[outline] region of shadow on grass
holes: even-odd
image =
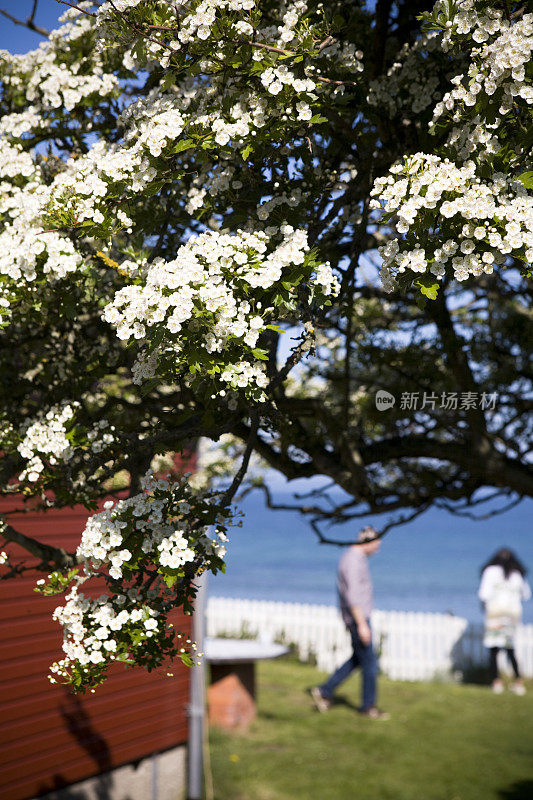
[[[491,685],[491,679],[489,667],[485,665],[469,665],[463,669],[461,683],[466,684],[471,684],[487,686]]]
[[[360,707],[343,695],[336,695],[332,698],[331,703],[332,707],[345,707],[359,713]],[[311,695],[311,687],[307,687],[306,694]]]
[[[498,797],[502,800],[530,800],[533,796],[533,780],[524,780],[522,781],[518,781],[507,788],[499,790]]]
[[[332,705],[335,706],[346,707],[356,712],[359,712],[360,707],[345,697],[341,695],[333,697]]]

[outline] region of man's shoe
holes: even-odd
[[[360,712],[361,715],[374,720],[380,720],[384,721],[390,719],[390,714],[379,709],[375,707],[371,707]]]
[[[323,696],[321,691],[319,687],[313,687],[310,691],[311,696],[314,702],[315,706],[319,712],[323,713],[329,710],[331,706],[331,700]]]
[[[521,696],[525,695],[526,691],[526,690],[523,684],[519,681],[517,681],[510,685],[510,690],[515,694]]]
[[[504,690],[504,686],[501,680],[494,680],[491,686],[493,693],[497,694],[501,694]]]

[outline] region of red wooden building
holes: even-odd
[[[93,694],[75,695],[66,687],[51,684],[47,678],[49,664],[61,657],[62,630],[51,618],[52,610],[62,602],[62,596],[44,597],[33,591],[37,574],[33,572],[26,576],[0,582],[0,797],[4,800],[23,800],[42,796],[95,776],[101,776],[96,784],[107,791],[95,795],[110,798],[120,796],[138,800],[130,789],[126,794],[118,785],[116,793],[109,789],[118,782],[116,768],[126,764],[137,766],[154,754],[174,754],[184,763],[184,746],[187,740],[187,708],[189,692],[189,670],[179,663],[172,665],[173,678],[163,668],[149,674],[141,669],[128,670],[118,664],[109,680]],[[19,531],[70,551],[76,548],[88,513],[82,506],[45,512],[16,513],[21,506],[20,500],[0,497],[0,510]],[[180,784],[157,792],[158,800],[176,800],[183,796],[183,769]],[[177,629],[190,634],[190,618],[177,614],[174,622]],[[10,544],[6,549],[10,554],[17,555],[17,548]],[[142,800],[150,800],[152,792],[141,794]],[[150,777],[153,791],[157,774]],[[153,758],[150,769],[158,767]]]

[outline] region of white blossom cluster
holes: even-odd
[[[93,18],[82,13],[77,9],[68,9],[58,20],[63,23],[58,29],[51,31],[46,41],[41,43],[37,49],[22,55],[14,55],[4,50],[0,51],[0,74],[8,100],[13,97],[12,107],[17,110],[3,114],[0,120],[0,134],[20,139],[26,134],[48,130],[57,117],[81,105],[118,96],[120,85],[116,75],[106,67],[103,55],[93,48],[80,59],[75,55],[77,46],[83,41],[85,47],[94,27]],[[77,8],[89,10],[93,6],[93,2],[81,2]],[[75,129],[76,123],[70,118],[67,123]],[[86,123],[88,131],[93,125],[89,119]],[[19,104],[21,94],[24,98],[24,105]]]
[[[22,279],[27,282],[32,282],[37,278],[38,270],[54,279],[63,278],[69,273],[76,271],[81,262],[81,257],[70,240],[53,231],[47,232],[34,228],[24,229],[23,221],[25,216],[21,214],[14,225],[9,227],[0,234],[0,274],[5,276],[15,283]],[[8,290],[8,283],[2,289]]]
[[[134,147],[125,147],[121,144],[110,145],[101,139],[82,157],[68,160],[63,171],[58,174],[49,188],[49,205],[56,204],[58,209],[64,212],[73,214],[78,225],[86,220],[99,224],[104,222],[108,199],[116,183],[123,182],[131,183],[132,191],[138,191],[146,186],[144,175],[150,164],[143,160],[142,143]],[[120,224],[126,228],[131,225],[131,219],[124,213],[114,212]],[[131,180],[135,173],[136,181]]]
[[[133,559],[133,552],[139,544],[141,552],[135,557],[153,564],[174,569],[178,569],[201,554],[205,559],[215,555],[221,556],[225,553],[218,543],[203,535],[192,542],[188,540],[186,533],[188,523],[185,517],[191,510],[194,498],[184,479],[178,485],[182,497],[177,501],[169,491],[170,486],[168,480],[153,477],[150,473],[143,479],[141,493],[115,503],[107,500],[102,511],[89,517],[76,555],[85,560],[89,570],[99,570],[105,563],[109,568],[109,574],[116,579],[122,578],[124,566]]]
[[[304,0],[281,0],[276,11],[280,24],[258,24],[257,15],[261,5],[254,0],[187,0],[177,0],[172,5],[173,16],[178,20],[177,29],[173,39],[153,39],[145,45],[147,57],[158,61],[165,69],[169,64],[172,56],[195,42],[203,42],[218,35],[218,26],[225,25],[227,20],[231,20],[228,27],[237,36],[237,40],[248,42],[252,40],[260,45],[253,53],[254,60],[261,61],[266,57],[265,51],[260,48],[262,42],[283,49],[298,43],[298,28],[309,12],[309,4]],[[118,22],[122,13],[132,11],[139,5],[139,0],[120,0],[120,2],[104,2],[98,9],[96,18],[97,30],[103,41],[112,42],[115,32],[112,22]],[[333,41],[320,52],[323,57],[341,64],[353,73],[362,71],[362,54],[352,43]],[[168,0],[160,0],[152,4],[160,11],[168,11]],[[130,55],[131,61],[130,68],[134,67],[134,58]],[[322,4],[315,10],[322,10]]]
[[[255,5],[254,0],[202,0],[198,3],[190,2],[190,0],[177,0],[173,4],[180,17],[180,25],[177,40],[173,41],[171,46],[173,50],[179,50],[182,45],[194,40],[194,38],[205,39],[209,37],[218,12],[227,10],[233,12],[253,9]],[[114,11],[123,12],[133,9],[139,4],[140,0],[119,0],[119,2],[105,2],[99,8],[97,17],[99,22],[103,24],[105,32],[106,21]],[[161,7],[168,6],[168,2],[160,0],[159,4]],[[191,6],[193,10],[188,13]]]
[[[478,114],[470,119],[462,121],[460,125],[455,126],[448,135],[447,145],[460,161],[466,161],[474,157],[482,161],[488,160],[502,149],[502,143],[499,138],[500,120],[489,123]]]
[[[188,126],[187,131],[194,131],[199,137],[213,136],[214,142],[220,147],[228,146],[234,149],[241,148],[266,125],[272,113],[268,108],[267,100],[258,93],[253,92],[249,87],[237,87],[231,82],[225,82],[221,77],[211,76],[209,83],[200,88],[185,82],[179,87],[179,92],[174,94],[174,102],[179,103],[186,113]]]
[[[142,350],[139,352],[132,366],[132,380],[135,385],[141,385],[146,381],[155,377],[160,361],[162,347],[155,347],[152,351]],[[179,356],[179,347],[175,351],[172,347],[172,352]],[[171,348],[166,348],[167,353]]]
[[[192,41],[197,37],[202,40],[209,38],[217,17],[217,13],[226,9],[234,12],[245,11],[249,11],[254,8],[255,4],[254,0],[201,0],[192,13],[186,15],[183,19],[177,36],[180,46]]]
[[[283,14],[282,21],[282,25],[278,26],[278,41],[284,46],[288,45],[295,37],[295,29],[300,20],[300,15],[307,10],[307,3],[301,0],[290,5],[287,11]]]
[[[507,20],[500,9],[484,8],[480,13],[476,10],[474,0],[463,0],[459,4],[460,12],[454,17],[454,25],[443,39],[445,48],[453,34],[467,35],[480,46],[472,48],[471,61],[467,74],[455,76],[451,81],[456,87],[445,95],[434,111],[434,122],[444,114],[453,112],[453,121],[460,121],[464,108],[472,108],[482,95],[497,99],[499,114],[507,114],[520,99],[530,106],[533,102],[533,87],[526,71],[530,63],[533,49],[533,14],[525,14],[516,21]]]
[[[509,134],[506,126],[516,127],[520,114],[533,103],[533,89],[529,72],[533,47],[533,13],[507,19],[502,11],[475,0],[462,0],[453,5],[447,2],[438,2],[431,20],[444,24],[438,14],[452,14],[439,40],[444,50],[458,44],[467,49],[469,64],[467,71],[452,78],[453,89],[434,107],[433,132],[437,122],[450,126],[443,155],[417,154],[392,167],[388,175],[374,182],[372,208],[383,208],[388,219],[394,221],[398,236],[379,249],[383,260],[381,275],[385,287],[390,291],[397,286],[396,276],[402,272],[431,273],[440,279],[450,267],[456,280],[492,272],[495,264],[505,264],[507,256],[527,264],[533,262],[533,199],[521,181],[503,173],[507,165],[502,162],[500,172],[497,167],[504,141],[514,140],[515,133]],[[482,165],[490,160],[494,161],[490,178]]]
[[[30,106],[21,111],[3,115],[0,121],[0,131],[2,134],[16,138],[20,138],[26,133],[47,125],[41,113],[34,106]]]
[[[258,364],[250,364],[247,360],[232,364],[227,364],[221,374],[221,380],[228,384],[232,389],[244,389],[250,386],[256,386],[261,389],[267,387],[268,381],[264,368]],[[266,394],[260,393],[257,398],[260,402],[266,400]]]
[[[184,478],[174,484],[148,473],[142,481],[142,492],[128,499],[105,503],[103,510],[89,518],[76,554],[84,561],[84,571],[73,577],[74,585],[66,596],[65,604],[56,608],[53,617],[63,626],[65,658],[51,666],[52,682],[58,677],[69,680],[74,672],[94,667],[107,667],[117,659],[130,663],[143,658],[136,650],[145,648],[150,639],[158,640],[170,633],[164,604],[172,597],[171,583],[165,584],[164,577],[177,576],[185,565],[196,560],[202,567],[215,571],[222,565],[226,539],[223,514],[217,517],[216,539],[211,539],[205,533],[200,519],[210,508],[210,500],[201,493],[195,493]],[[115,582],[113,593],[93,599],[79,591],[79,585],[87,581],[104,567]],[[135,568],[149,568],[156,571],[146,585],[130,581],[135,557]],[[198,517],[200,528],[192,533],[187,516],[191,514]],[[187,648],[181,647],[178,653],[185,654]],[[186,640],[194,652],[196,646]]]
[[[145,604],[139,604],[134,590],[126,590],[126,594],[120,594],[113,597],[102,595],[95,600],[78,591],[78,585],[74,585],[65,597],[66,603],[56,608],[52,616],[63,628],[64,635],[62,647],[66,658],[54,663],[49,670],[56,676],[66,678],[70,667],[75,663],[83,667],[90,665],[102,665],[113,662],[119,656],[121,661],[131,658],[131,634],[135,633],[139,643],[165,632],[167,619]],[[79,581],[87,580],[87,575]]]
[[[51,32],[46,41],[41,43],[37,49],[23,55],[14,55],[5,50],[0,51],[0,57],[2,61],[2,79],[10,89],[23,91],[33,113],[37,109],[41,114],[62,108],[69,112],[86,98],[113,96],[117,91],[119,85],[116,75],[104,71],[102,56],[97,53],[93,53],[90,61],[68,63],[63,55],[73,41],[87,36],[94,26],[91,18],[81,14],[68,12],[59,19],[66,23],[56,30]],[[90,62],[90,72],[86,69]],[[7,124],[13,126],[13,120]]]
[[[181,92],[171,91],[162,93],[157,86],[147,96],[130,105],[123,113],[120,120],[126,127],[123,147],[133,151],[133,155],[142,157],[130,170],[133,176],[136,167],[140,166],[142,172],[150,165],[148,161],[142,162],[142,158],[150,155],[155,157],[159,156],[167,145],[173,145],[182,133],[185,126],[185,114],[193,98],[197,92],[191,88],[189,92],[186,84]],[[139,188],[143,185],[141,181]]]
[[[36,166],[31,155],[24,150],[20,144],[10,142],[5,139],[0,139],[0,188],[2,191],[2,204],[0,207],[3,212],[5,208],[5,192],[10,190],[10,185],[14,179],[20,176],[24,179],[29,179],[35,175],[36,171]],[[7,180],[10,183],[3,183]]]
[[[204,41],[210,37],[219,12],[227,11],[232,12],[249,11],[255,7],[255,0],[202,0],[198,3],[187,0],[177,0],[172,4],[174,13],[178,15],[179,21],[179,29],[176,37],[166,46],[159,44],[156,40],[149,43],[148,50],[153,57],[161,61],[163,66],[167,66],[169,57],[173,52],[177,52],[189,43],[197,39]],[[116,15],[133,10],[139,5],[140,0],[118,0],[118,2],[104,2],[98,9],[96,19],[98,33],[104,41],[109,40],[115,31],[109,23]],[[165,0],[160,0],[157,4],[161,9],[166,10],[170,4]]]
[[[320,286],[322,292],[326,297],[330,296],[335,297],[340,293],[340,284],[333,272],[329,263],[327,262],[319,265],[316,270],[315,281],[316,285]]]
[[[185,109],[190,101],[186,92],[184,96],[171,92],[162,94],[156,88],[148,97],[134,104],[123,113],[122,122],[127,126],[124,141],[112,144],[98,140],[84,156],[67,160],[62,170],[48,186],[32,181],[20,188],[14,187],[3,204],[9,211],[12,221],[0,235],[0,271],[8,275],[15,281],[23,277],[30,281],[36,278],[38,263],[44,273],[58,279],[77,269],[81,260],[70,240],[54,231],[46,231],[40,223],[40,215],[67,214],[76,226],[88,221],[99,226],[109,218],[110,200],[117,185],[127,185],[129,194],[143,192],[158,175],[151,159],[160,156],[164,148],[173,146],[183,132],[186,120],[180,111]],[[8,148],[0,159],[0,171],[5,163],[5,169],[27,175],[32,167],[25,152],[14,160]],[[216,136],[229,137],[228,130],[216,115],[195,118],[195,124],[216,128]],[[127,230],[131,229],[132,221],[125,211],[120,208],[114,214],[114,223]],[[236,103],[232,112],[236,118],[243,113]],[[247,122],[242,125],[241,137],[248,132]],[[248,115],[249,121],[259,122],[260,118]],[[260,103],[254,106],[260,113]]]
[[[175,259],[169,263],[159,258],[148,266],[145,285],[132,284],[118,291],[113,301],[104,309],[104,318],[116,327],[119,338],[126,340],[132,337],[144,338],[148,327],[164,322],[170,334],[178,334],[185,323],[193,321],[193,329],[199,327],[196,317],[199,308],[215,315],[214,325],[211,325],[205,344],[207,351],[221,350],[227,337],[231,335],[244,339],[250,346],[254,346],[263,324],[261,317],[253,315],[249,302],[236,299],[230,279],[233,274],[245,278],[250,258],[248,248],[252,249],[255,259],[266,251],[266,235],[239,232],[236,236],[210,231],[192,238],[179,249]],[[267,283],[271,286],[281,273],[281,267]]]
[[[370,82],[367,100],[369,104],[381,110],[386,109],[391,117],[402,112],[409,114],[419,114],[442,98],[439,92],[438,63],[433,56],[439,48],[439,41],[435,32],[430,32],[423,35],[412,45],[405,44],[386,74]]]
[[[306,269],[306,256],[309,250],[306,232],[287,225],[281,227],[282,241],[269,252],[269,238],[266,233],[238,231],[236,235],[210,231],[191,238],[179,250],[174,260],[169,262],[157,259],[146,268],[144,283],[128,285],[117,292],[113,301],[104,309],[104,319],[117,328],[118,337],[124,340],[149,338],[149,328],[164,325],[165,336],[172,341],[175,354],[187,360],[187,347],[202,348],[209,354],[222,353],[228,342],[240,344],[244,358],[241,363],[228,363],[220,378],[234,388],[252,385],[262,388],[267,384],[263,369],[248,362],[249,352],[256,346],[259,335],[272,318],[272,308],[268,312],[269,318],[265,320],[263,304],[269,299],[268,295],[260,302],[250,303],[245,287],[272,291],[290,268],[298,267],[310,286],[315,286],[324,297],[336,294],[339,285],[328,264],[319,265],[313,277],[311,265]],[[157,365],[158,354],[143,357],[136,370],[135,381],[150,373]]]
[[[117,661],[131,664],[146,657],[147,644],[154,640],[155,648],[171,632],[176,640],[176,651],[183,657],[185,653],[190,657],[187,663],[191,664],[199,654],[195,643],[178,632],[172,631],[173,625],[168,623],[166,615],[141,602],[133,589],[126,589],[124,593],[113,596],[102,595],[94,600],[80,592],[77,585],[88,578],[81,577],[66,596],[66,605],[56,607],[52,618],[61,624],[64,636],[62,647],[65,657],[51,665],[49,678],[51,683],[62,682],[77,684],[73,677],[77,674],[84,682],[98,684],[93,671],[97,667],[96,677],[100,678],[102,671]],[[166,652],[171,657],[174,653],[172,649]]]
[[[141,179],[140,188],[144,187],[142,165],[143,142],[139,143],[136,155],[118,146],[110,148],[102,141],[96,143],[85,157],[68,159],[50,185],[44,184],[31,156],[16,143],[3,140],[0,146],[0,211],[4,216],[4,228],[0,234],[0,273],[9,279],[1,284],[0,309],[7,308],[16,295],[14,288],[25,281],[34,282],[38,275],[45,275],[54,280],[63,278],[80,267],[81,258],[70,239],[54,229],[66,223],[61,219],[58,225],[43,224],[43,217],[59,206],[68,215],[67,225],[78,225],[87,220],[97,224],[105,221],[101,209],[110,181],[128,180],[134,172]],[[70,48],[75,40],[85,39],[94,26],[93,19],[71,8],[61,19],[65,24],[51,35],[38,49],[22,56],[3,53],[2,80],[8,93],[24,92],[31,105],[22,111],[5,115],[0,122],[0,132],[10,137],[20,137],[25,133],[47,127],[50,115],[72,110],[77,104],[88,99],[108,97],[117,92],[119,85],[116,75],[103,71],[104,57],[92,48],[90,56],[82,59],[70,57]],[[127,228],[132,222],[121,209],[116,215],[118,224]],[[83,9],[92,3],[81,3]],[[3,182],[11,178],[11,186]]]
[[[167,92],[161,92],[159,88],[152,90],[147,97],[129,106],[122,115],[121,120],[128,128],[125,139],[126,145],[144,144],[152,156],[159,156],[168,145],[167,155],[173,152],[171,148],[190,135],[205,137],[213,136],[215,143],[220,146],[242,147],[244,143],[268,122],[267,101],[254,92],[236,87],[214,75],[210,81],[200,85],[187,78]]]
[[[261,75],[261,82],[270,94],[275,95],[279,94],[285,86],[292,87],[295,92],[313,92],[316,88],[316,82],[309,78],[299,78],[283,64],[278,67],[266,69]]]
[[[80,406],[77,400],[50,408],[46,413],[41,413],[35,421],[26,423],[19,433],[21,439],[16,449],[27,462],[24,469],[18,477],[20,481],[36,482],[44,470],[46,465],[53,466],[61,462],[66,463],[74,456],[75,448],[68,434],[72,428],[75,415]],[[115,429],[106,419],[101,419],[88,429],[85,435],[90,452],[98,453],[115,440]]]
[[[56,464],[59,460],[66,462],[70,459],[74,452],[67,436],[67,423],[72,422],[78,403],[74,403],[52,408],[44,414],[35,422],[26,425],[21,432],[23,438],[17,448],[21,456],[27,460],[27,465],[19,476],[19,480],[37,481],[45,466],[43,458],[52,465]]]
[[[260,77],[267,94],[267,101],[286,89],[284,100],[289,105],[281,115],[273,102],[269,109],[270,116],[306,122],[314,116],[310,105],[317,93],[339,90],[321,82],[320,68],[313,64],[307,66],[304,77],[298,76],[282,64],[270,64],[269,48],[285,48],[291,44],[297,46],[299,24],[308,12],[308,4],[303,0],[292,2],[281,2],[278,10],[280,25],[250,23],[260,9],[253,0],[202,0],[198,2],[181,0],[172,6],[178,22],[175,34],[171,41],[151,38],[150,42],[141,41],[148,62],[157,61],[166,69],[174,56],[183,49],[212,39],[215,47],[220,35],[220,26],[225,24],[231,13],[231,27],[239,42],[254,42],[253,59],[257,62],[265,62],[265,68]],[[265,101],[254,92],[241,85],[238,92],[246,109],[235,122],[219,112],[210,113],[207,118],[198,115],[194,122],[216,133],[215,142],[221,146],[237,143],[253,131],[254,124],[260,127],[264,124]],[[363,53],[350,42],[341,43],[333,39],[320,53],[321,58],[340,67],[349,74],[352,82],[355,74],[363,71]],[[122,2],[120,8],[116,4],[104,3],[97,12],[97,28],[103,41],[111,44],[115,35],[111,21],[122,19],[114,12],[133,11],[138,3]],[[200,63],[206,73],[215,73],[204,87],[205,91],[216,88],[216,93],[210,92],[211,106],[217,94],[233,91],[232,80],[225,87],[226,77],[215,77],[219,73],[218,62],[207,54]],[[141,65],[130,51],[125,57],[124,65],[131,69]],[[168,3],[162,1],[157,4],[161,10],[168,10]],[[244,14],[242,19],[234,19],[237,14]]]
[[[113,3],[109,2],[105,2],[100,5],[98,11],[98,16],[102,18],[116,10],[120,13],[127,11],[139,5],[144,0],[113,0]]]
[[[472,275],[492,272],[494,265],[504,263],[506,254],[527,262],[533,261],[533,199],[521,183],[510,179],[501,173],[495,173],[491,179],[483,180],[476,175],[476,164],[471,161],[460,167],[446,159],[419,153],[406,160],[405,164],[392,167],[388,176],[377,180],[371,194],[380,198],[372,203],[374,208],[384,207],[386,213],[397,217],[396,230],[407,238],[396,238],[379,250],[383,260],[381,276],[388,291],[395,287],[394,275],[409,270],[420,273],[429,272],[440,278],[450,264],[456,279],[462,281]],[[414,228],[415,238],[420,225],[426,233],[426,247],[413,244],[409,235]]]
[[[0,273],[10,280],[2,285],[2,291],[7,297],[11,285],[20,285],[21,281],[31,283],[41,274],[55,280],[61,279],[78,269],[83,261],[71,239],[43,223],[43,217],[49,215],[53,209],[59,209],[60,213],[73,215],[74,224],[81,224],[85,219],[97,224],[104,222],[105,200],[111,183],[130,179],[133,172],[143,188],[143,158],[139,148],[123,148],[100,141],[84,157],[68,160],[50,185],[45,185],[36,169],[30,174],[29,154],[17,152],[16,146],[0,148],[0,173],[13,177],[12,173],[29,179],[21,186],[11,183],[0,201],[0,211],[5,214],[5,227],[0,233]],[[115,216],[117,225],[127,229],[132,222],[125,212],[119,209]]]
[[[60,278],[77,269],[82,259],[68,238],[53,230],[46,230],[39,222],[39,216],[50,199],[50,190],[42,181],[40,173],[31,155],[23,150],[20,144],[3,140],[0,144],[0,213],[3,217],[4,228],[0,233],[0,274],[10,280],[2,283],[2,292],[6,292],[10,284],[16,284],[22,280],[30,282],[35,280],[39,271],[54,278]]]
[[[257,219],[262,222],[266,221],[276,209],[283,205],[287,205],[289,208],[293,209],[304,203],[307,198],[307,193],[303,192],[301,188],[297,186],[289,192],[285,191],[274,195],[267,200],[263,200],[257,205],[256,210]],[[274,187],[278,190],[278,185]]]

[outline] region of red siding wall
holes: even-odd
[[[184,743],[187,738],[186,707],[189,689],[189,670],[179,663],[171,666],[174,677],[167,677],[165,667],[148,675],[144,670],[127,670],[119,664],[107,682],[93,694],[75,696],[65,687],[50,684],[47,678],[49,664],[61,657],[62,632],[59,625],[51,620],[52,610],[63,601],[61,595],[47,599],[33,592],[37,575],[0,581],[0,796],[4,800],[24,800],[70,784],[162,750]],[[59,511],[10,515],[11,524],[22,532],[71,551],[76,547],[88,513],[82,506]],[[185,633],[190,634],[190,618],[176,614],[175,627]],[[14,501],[0,498],[0,510],[4,513],[15,505]],[[4,548],[12,555],[23,553],[11,544]]]

